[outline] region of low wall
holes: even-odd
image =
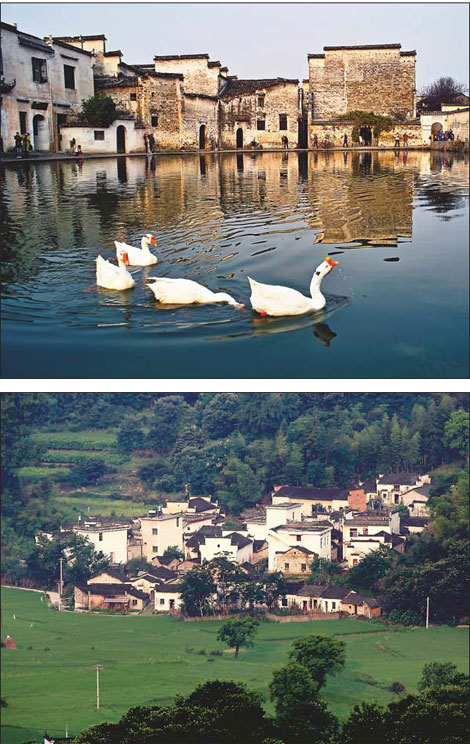
[[[352,141],[352,133],[354,126],[351,122],[331,121],[326,121],[322,122],[311,122],[309,129],[309,147],[312,148],[314,136],[316,133],[321,147],[321,143],[327,140],[331,142],[334,147],[343,147],[343,139],[345,132],[348,136],[349,147],[359,147],[358,143]],[[378,138],[373,138],[372,146],[376,146],[393,147],[396,133],[400,135],[400,145],[403,146],[403,136],[406,132],[409,138],[408,143],[410,146],[423,145],[421,125],[416,123],[397,124],[390,132],[382,132]]]
[[[64,126],[60,128],[61,138],[61,152],[71,152],[70,140],[75,140],[75,148],[80,144],[84,154],[114,154],[118,152],[118,131],[118,127],[124,127],[125,133],[124,146],[127,153],[145,152],[145,145],[143,137],[145,130],[141,128],[135,128],[135,121],[126,119],[118,119],[108,127],[74,126]],[[96,136],[102,137],[96,140]]]
[[[325,613],[312,613],[314,612],[301,615],[277,615],[269,613],[266,613],[265,617],[270,620],[280,623],[299,622],[305,622],[317,620],[338,620],[345,616],[344,613],[339,612]]]

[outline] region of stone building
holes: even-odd
[[[58,149],[61,137],[61,128],[73,114],[79,112],[83,100],[93,95],[93,56],[88,50],[75,48],[59,39],[50,37],[45,40],[18,30],[16,26],[1,22],[1,79],[0,90],[2,98],[1,125],[2,149],[6,150],[14,148],[14,136],[17,130],[23,134],[29,131],[34,151],[54,151]]]
[[[344,46],[325,46],[322,54],[308,54],[309,74],[308,98],[310,123],[309,132],[309,142],[311,147],[315,133],[320,141],[326,141],[334,145],[341,145],[344,134],[348,134],[351,143],[352,127],[346,116],[349,112],[358,110],[394,118],[400,135],[407,131],[410,144],[421,143],[420,129],[416,117],[415,51],[401,51],[401,44],[383,44],[379,45]],[[373,132],[365,126],[363,136],[367,144],[374,144]],[[392,142],[394,131],[384,138]]]
[[[281,78],[253,80],[240,80],[235,77],[229,77],[219,93],[220,103],[220,148],[238,149],[246,147],[254,140],[265,147],[282,148],[282,137],[287,136],[290,147],[296,147],[298,140],[299,94],[298,80],[292,80]]]

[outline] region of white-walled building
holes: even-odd
[[[281,554],[293,547],[307,549],[310,562],[315,555],[331,561],[331,533],[333,528],[331,523],[325,521],[311,522],[304,521],[302,522],[291,522],[269,530],[267,539],[268,545],[268,567],[269,571],[277,570],[276,554]]]
[[[275,487],[272,494],[272,504],[277,504],[287,502],[301,505],[303,516],[312,516],[315,512],[315,507],[321,506],[327,511],[333,511],[348,507],[349,503],[348,499],[349,493],[348,489],[338,488],[316,488],[292,486],[283,485]]]
[[[165,515],[164,514],[139,517],[142,541],[142,555],[150,561],[154,555],[162,555],[168,547],[175,546],[183,550],[183,513]]]
[[[61,127],[65,125],[70,114],[80,112],[82,101],[94,95],[93,58],[91,53],[83,49],[78,49],[51,37],[45,40],[18,30],[15,26],[1,22],[1,94],[2,98],[1,133],[4,151],[14,149],[14,136],[17,131],[23,134],[29,131],[34,151],[55,151],[59,149]]]
[[[180,589],[177,584],[164,585],[156,586],[154,590],[154,606],[155,612],[162,613],[178,612],[182,607],[183,603],[181,596]]]
[[[355,538],[359,536],[373,536],[379,532],[384,531],[390,534],[400,534],[400,513],[396,511],[385,515],[364,514],[351,512],[346,513],[342,521],[343,543],[348,542],[351,538]]]
[[[201,561],[211,561],[214,557],[224,556],[233,561],[240,564],[247,562],[252,564],[253,560],[253,541],[239,532],[230,532],[221,536],[205,537],[204,542],[200,544],[199,549]]]
[[[430,484],[431,480],[429,475],[421,475],[414,473],[388,473],[380,476],[377,480],[377,495],[384,505],[398,505],[401,501],[401,497],[412,488],[422,486],[426,484]]]
[[[93,545],[96,551],[101,551],[109,558],[112,563],[126,563],[128,559],[128,547],[129,527],[120,525],[103,525],[86,523],[88,524],[78,525],[73,528],[75,533],[89,540]]]

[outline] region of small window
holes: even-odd
[[[287,115],[285,114],[280,114],[279,119],[279,129],[282,130],[287,130],[288,128],[288,124]]]
[[[151,126],[153,127],[157,127],[158,125],[158,114],[153,114],[151,117]],[[177,527],[178,525],[178,519],[177,521]]]
[[[368,528],[369,527],[365,526],[363,528],[363,535],[368,535]]]
[[[130,93],[130,100],[132,101],[136,101],[137,99],[137,95],[134,91],[134,93]]]
[[[259,108],[264,108],[265,102],[265,95],[263,94],[259,94],[257,97],[257,104]]]
[[[27,130],[27,113],[25,112],[19,112],[20,130],[20,134],[25,134]]]
[[[135,606],[136,606],[138,601],[136,600],[138,599],[133,599],[132,601],[132,605]]]
[[[257,122],[257,130],[262,131],[263,131],[266,129],[265,124],[265,120],[263,119],[258,119]]]
[[[176,527],[179,527],[179,523],[180,521],[179,516],[176,520]]]
[[[75,89],[75,68],[68,65],[64,65],[64,78],[65,88],[70,89]]]
[[[46,60],[41,59],[32,57],[32,65],[33,81],[37,83],[43,83],[47,82],[47,64]]]
[[[281,601],[281,605],[284,607],[287,607],[288,605],[288,601],[286,597],[283,597]]]
[[[159,605],[164,605],[165,601],[164,598],[160,598],[159,603],[161,604]]]
[[[101,531],[99,534],[99,541],[102,541],[103,539],[103,534]]]
[[[332,609],[335,610],[336,608],[336,602],[332,602]]]
[[[104,131],[96,130],[94,132],[94,140],[99,140],[103,141],[104,139]]]
[[[153,553],[159,554],[158,553],[158,546],[153,546],[152,549]]]
[[[152,535],[158,535],[158,528],[152,528]]]
[[[296,540],[297,542],[301,542],[302,536],[303,535],[296,535]]]
[[[354,529],[350,529],[350,537],[352,538],[357,537],[357,530],[355,527]]]
[[[284,566],[284,570],[288,571],[289,569],[289,563],[285,563]]]
[[[307,569],[307,565],[306,563],[302,563],[301,566],[301,571],[306,571]]]

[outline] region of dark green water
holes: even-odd
[[[10,165],[2,169],[1,219],[3,290],[2,317],[3,376],[10,378],[220,378],[467,378],[468,370],[468,162],[462,158],[441,159],[425,153],[387,154],[285,154],[170,156],[93,161]],[[313,270],[328,253],[340,262],[321,286],[328,300],[325,314],[294,319],[261,319],[250,310],[247,274],[263,282],[285,284],[307,292]],[[96,288],[93,262],[97,255],[112,256],[114,239],[138,245],[143,233],[152,231],[157,239],[158,266],[132,269],[137,288],[121,293]],[[192,278],[217,291],[226,291],[248,306],[245,312],[223,305],[162,308],[144,283],[152,275]]]

